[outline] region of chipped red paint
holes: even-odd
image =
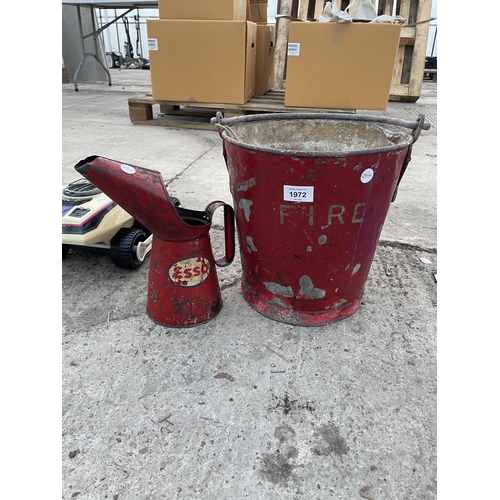
[[[365,284],[388,210],[409,160],[411,147],[424,125],[423,119],[409,125],[415,132],[396,145],[342,154],[331,152],[299,152],[256,145],[257,140],[246,143],[238,138],[244,136],[244,127],[261,120],[287,120],[285,115],[254,115],[220,120],[220,115],[212,123],[220,124],[219,132],[223,141],[223,154],[227,165],[235,210],[243,272],[242,291],[245,300],[260,313],[274,320],[297,325],[314,326],[330,323],[352,315],[361,305]],[[289,119],[336,120],[336,115],[298,115],[290,115]],[[343,119],[388,123],[386,119],[349,116]],[[410,122],[393,120],[391,124],[407,127]]]

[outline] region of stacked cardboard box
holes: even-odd
[[[247,20],[247,0],[212,0],[208,1],[190,0],[158,0],[159,18],[164,19],[204,20]]]
[[[263,23],[267,24],[267,14],[268,4],[267,0],[266,1],[258,0],[250,0],[250,12],[252,21],[258,23]]]
[[[296,106],[301,107],[382,110],[386,109],[391,88],[391,83],[401,32],[401,25],[397,24],[365,23],[301,22],[292,22],[289,29],[286,73],[285,106]]]
[[[147,20],[148,42],[153,99],[166,101],[244,104],[255,94],[255,85],[257,46],[257,24],[247,20],[248,5],[247,0],[212,0],[208,2],[201,2],[197,0],[159,0],[159,19]]]

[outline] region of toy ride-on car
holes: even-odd
[[[128,269],[137,269],[142,265],[147,254],[151,249],[153,236],[149,231],[87,179],[81,178],[67,185],[62,191],[62,257],[66,256],[71,248],[80,248],[109,253],[112,262],[118,267]],[[170,198],[175,206],[181,206],[178,198]]]

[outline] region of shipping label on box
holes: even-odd
[[[284,106],[311,107],[315,108],[383,110],[387,107],[395,61],[400,39],[401,25],[397,24],[361,23],[315,23],[291,22],[289,28]]]
[[[148,51],[157,51],[158,49],[158,40],[155,38],[148,38]]]
[[[247,0],[184,0],[158,0],[159,18],[163,19],[208,20],[247,20]]]

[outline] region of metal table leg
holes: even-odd
[[[125,13],[119,16],[99,29],[96,30],[93,7],[90,7],[92,15],[91,14],[92,26],[92,32],[86,35],[83,34],[80,5],[77,5],[77,11],[79,28],[82,45],[83,57],[79,65],[78,66],[73,78],[75,91],[78,91],[78,74],[86,58],[89,57],[94,58],[104,69],[108,78],[108,86],[112,85],[110,72],[106,65],[99,59],[98,55],[97,39],[103,30],[121,18],[125,16],[134,9],[132,8],[128,9]],[[85,51],[85,39],[92,36],[94,40],[94,47],[95,53]]]

